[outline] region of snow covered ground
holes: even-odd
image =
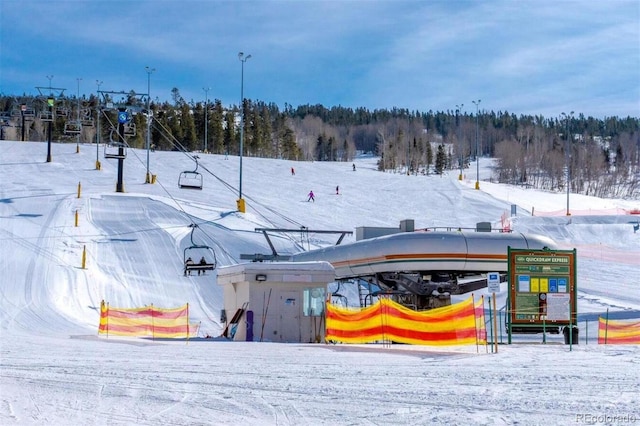
[[[553,194],[489,183],[490,159],[480,159],[480,191],[475,190],[475,163],[460,182],[457,172],[442,176],[410,176],[376,171],[376,158],[362,157],[349,164],[243,158],[243,191],[248,213],[237,213],[239,158],[199,154],[205,182],[203,191],[180,190],[176,184],[181,171],[194,169],[194,163],[185,153],[150,152],[150,171],[157,176],[157,184],[145,184],[146,150],[129,150],[124,169],[125,193],[115,193],[117,161],[102,159],[102,149],[90,144],[54,144],[51,164],[46,162],[47,143],[0,142],[0,424],[66,425],[73,424],[250,425],[613,424],[640,423],[640,347],[596,345],[597,316],[607,311],[640,318],[640,232],[634,234],[631,222],[638,216],[594,214],[619,209],[640,209],[640,200],[608,200],[570,195],[572,216],[543,214],[566,209],[566,194]],[[205,339],[176,342],[96,337],[101,299],[121,308],[146,305],[173,307],[189,302],[191,319],[201,322],[201,334],[219,335],[222,294],[214,275],[187,277],[182,276],[183,249],[190,245],[190,223],[198,223],[193,239],[214,247],[219,265],[240,263],[240,253],[269,253],[267,243],[255,227],[301,228],[354,231],[357,226],[396,227],[402,219],[414,219],[416,228],[470,227],[483,220],[499,227],[516,204],[518,216],[510,218],[514,231],[550,235],[562,249],[577,248],[580,342],[569,351],[561,336],[551,335],[543,346],[539,335],[501,346],[495,355],[486,347],[431,348],[402,345],[351,345],[244,343]],[[336,243],[335,234],[293,234],[274,240],[282,254]],[[507,294],[504,284],[497,298],[502,306]],[[316,202],[306,202],[309,189],[316,194]],[[83,248],[87,254],[85,270],[81,268]],[[96,157],[102,162],[102,171],[95,170]]]

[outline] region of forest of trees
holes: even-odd
[[[457,110],[418,112],[405,109],[369,110],[365,108],[327,107],[320,105],[285,106],[282,110],[275,104],[245,99],[242,106],[244,118],[243,155],[304,161],[351,161],[359,151],[379,155],[379,170],[410,174],[444,173],[449,170],[462,172],[476,156],[496,158],[498,165],[493,176],[496,181],[556,191],[566,191],[568,166],[571,192],[604,197],[640,197],[640,119],[636,117],[609,117],[602,119],[562,113],[559,117],[532,116],[482,110],[476,115]],[[50,107],[47,98],[0,96],[0,139],[39,141],[47,140],[48,122],[52,123],[52,141],[96,142],[99,115],[101,143],[113,140],[117,122],[117,108],[126,108],[132,118],[126,144],[135,148],[146,148],[147,119],[150,115],[150,142],[156,150],[206,151],[217,154],[239,155],[240,146],[240,107],[236,105],[224,106],[218,98],[210,102],[186,102],[174,87],[171,102],[151,102],[149,115],[145,101],[132,92],[116,99],[109,96],[53,99]]]

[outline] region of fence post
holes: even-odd
[[[608,320],[609,310],[608,307],[606,312],[605,327],[605,332],[604,343],[605,345],[607,344],[607,340],[608,324]]]

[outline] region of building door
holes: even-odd
[[[300,316],[302,305],[301,294],[297,291],[289,291],[285,290],[280,292],[280,316],[279,337],[281,342],[301,342],[301,331]]]

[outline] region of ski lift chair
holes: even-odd
[[[129,146],[124,142],[113,141],[113,135],[116,129],[111,129],[110,135],[110,139],[109,143],[105,144],[104,149],[104,158],[109,159],[126,159],[126,148]]]
[[[111,142],[104,145],[104,158],[109,159],[126,159],[126,152],[127,144],[120,142]]]
[[[30,107],[27,107],[23,114],[24,114],[25,119],[29,120],[35,118],[36,114],[34,108]]]
[[[124,136],[129,137],[134,137],[136,134],[136,127],[134,123],[129,122],[124,124],[123,129]]]
[[[193,156],[196,163],[196,168],[192,171],[184,171],[180,174],[178,184],[179,187],[185,189],[197,189],[201,190],[203,187],[203,177],[201,173],[197,172],[198,166],[198,156]]]
[[[86,112],[85,110],[81,119],[81,123],[83,127],[93,127],[94,125],[94,120],[92,116],[91,117],[91,112],[87,110]]]
[[[195,244],[193,240],[193,233],[197,225],[191,224],[192,229],[190,237],[191,241],[191,245],[184,249],[183,255],[184,275],[186,276],[190,276],[192,272],[196,271],[198,275],[205,275],[206,270],[213,270],[217,267],[217,262],[214,250],[208,246]]]
[[[53,112],[48,110],[43,110],[39,112],[39,119],[43,122],[52,122],[54,117],[53,114]]]
[[[67,135],[76,135],[80,133],[82,129],[81,123],[78,121],[67,121],[65,124],[64,129],[64,133]]]

